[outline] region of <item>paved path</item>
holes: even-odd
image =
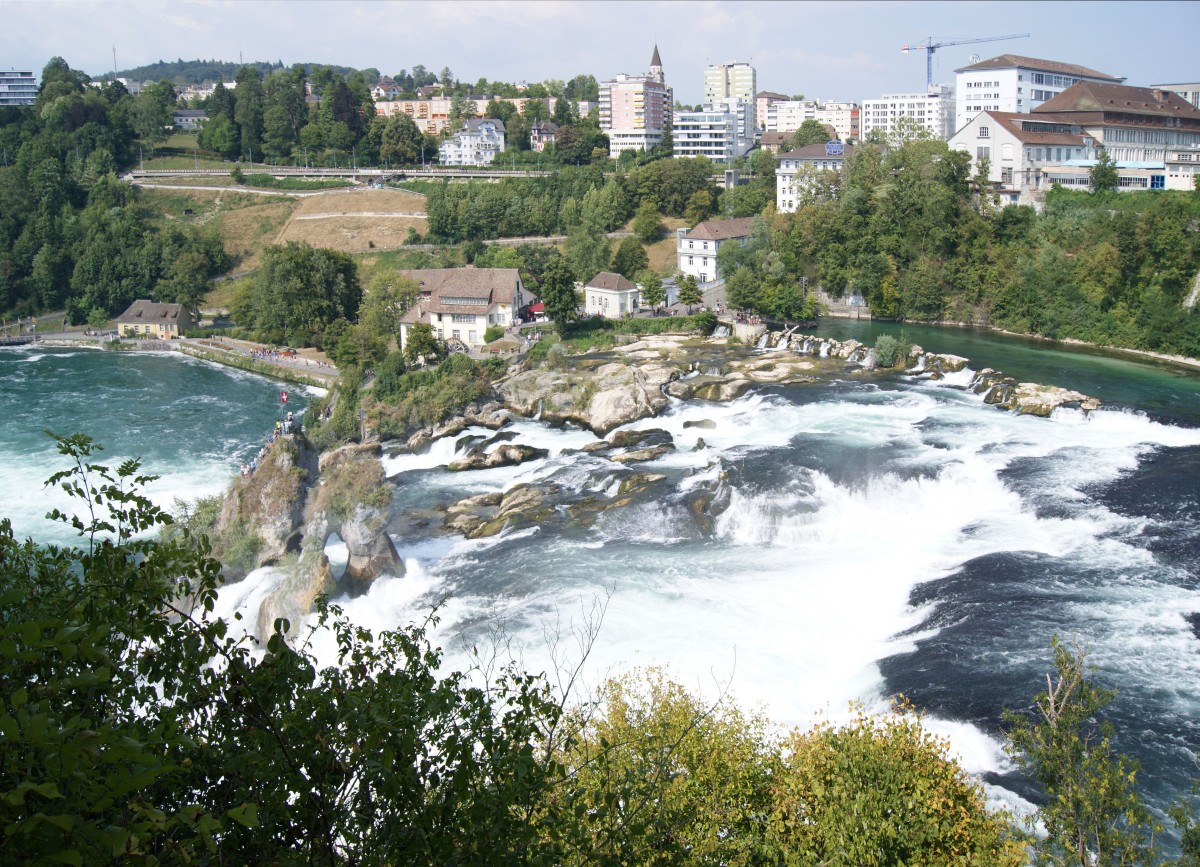
[[[277,195],[297,197],[308,197],[330,192],[344,192],[343,188],[339,187],[332,190],[310,191],[300,191],[276,189],[256,189],[237,186],[214,186],[150,183],[133,178],[132,183],[140,187],[179,190],[211,191],[233,193],[241,193],[263,195]]]
[[[380,217],[385,218],[389,217],[408,218],[427,218],[427,212],[388,212],[366,211],[342,211],[338,212],[324,212],[312,214],[293,215],[292,220],[311,220],[331,218],[356,217]]]

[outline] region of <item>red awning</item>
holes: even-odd
[[[542,302],[538,302],[529,306],[530,313],[537,314],[544,312],[544,305]]]

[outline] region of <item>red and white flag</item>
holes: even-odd
[[[286,404],[288,401],[288,392],[285,390],[281,390],[280,395],[280,399],[281,403]]]

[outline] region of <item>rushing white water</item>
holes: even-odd
[[[546,623],[580,621],[592,600],[610,594],[600,634],[586,668],[590,682],[634,666],[663,665],[683,683],[710,697],[727,686],[742,705],[763,707],[780,723],[805,726],[817,717],[844,719],[853,700],[881,710],[906,678],[884,674],[884,661],[916,659],[966,621],[941,622],[956,600],[917,593],[1002,556],[1046,563],[1045,574],[1026,590],[1048,597],[1049,623],[1014,622],[1003,652],[1012,664],[1039,666],[1052,632],[1081,631],[1102,670],[1172,688],[1179,713],[1200,710],[1200,654],[1185,615],[1200,611],[1196,582],[1171,583],[1169,573],[1139,541],[1148,519],[1116,513],[1091,492],[1134,470],[1149,452],[1200,446],[1200,431],[1117,410],[1059,412],[1051,419],[1017,416],[984,405],[953,378],[890,389],[850,382],[830,388],[752,394],[727,404],[674,402],[664,416],[635,422],[629,429],[664,428],[680,449],[637,468],[669,475],[662,495],[601,515],[592,527],[538,527],[487,539],[395,538],[408,573],[378,581],[364,597],[339,600],[354,620],[377,630],[424,619],[433,603],[441,604],[434,638],[447,649],[449,666],[466,664],[460,648],[483,641],[496,629],[514,638],[527,668],[548,671],[555,663],[545,640]],[[435,442],[426,455],[398,455],[384,460],[402,506],[407,496],[449,502],[478,492],[549,481],[576,492],[612,497],[625,469],[601,457],[568,452],[596,439],[591,433],[522,420],[510,427],[516,441],[549,449],[550,457],[515,467],[460,474],[443,470],[466,438],[493,434],[481,428]],[[994,730],[936,710],[928,720],[975,773],[1002,772],[1008,767]],[[728,505],[706,530],[699,528],[682,499],[727,475]],[[993,715],[1019,697],[1000,693]],[[1082,580],[1069,566],[1081,562],[1093,576]],[[1023,685],[1025,700],[1037,689],[1036,675]]]

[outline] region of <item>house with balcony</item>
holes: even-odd
[[[637,312],[639,308],[639,287],[622,275],[606,271],[597,274],[583,286],[585,315],[590,316],[600,316],[611,319],[622,319]]]
[[[717,259],[717,252],[723,246],[731,243],[744,246],[752,232],[753,217],[718,220],[707,220],[688,230],[683,228],[677,229],[677,257],[678,271],[695,277],[699,284],[710,284],[722,279]]]
[[[442,143],[439,149],[439,160],[442,165],[457,166],[483,166],[490,165],[498,154],[505,149],[505,130],[504,123],[498,119],[484,118],[466,120],[457,133]]]
[[[428,323],[439,340],[461,343],[466,349],[473,350],[485,345],[484,336],[489,325],[507,327],[518,321],[522,312],[533,300],[524,288],[517,269],[465,268],[402,270],[397,273],[416,282],[419,287],[419,300],[400,318],[400,348],[405,347],[411,327],[419,322]]]

